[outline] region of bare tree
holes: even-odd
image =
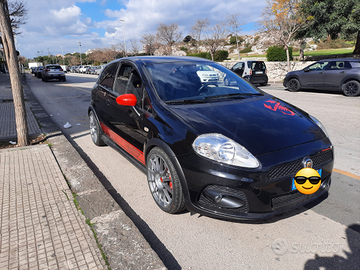
[[[179,32],[179,28],[177,23],[173,23],[169,25],[166,25],[162,23],[160,23],[158,29],[157,27],[157,32],[156,36],[158,40],[162,42],[164,45],[168,47],[165,51],[171,51],[172,46],[177,43],[180,39],[182,34]]]
[[[226,36],[228,32],[226,28],[226,24],[224,22],[216,24],[212,27],[207,28],[205,31],[205,45],[208,51],[210,52],[212,60],[214,60],[214,54],[220,47],[224,45]]]
[[[0,0],[0,29],[3,48],[5,55],[9,72],[15,110],[15,116],[17,136],[17,144],[20,146],[25,146],[29,144],[29,138],[25,104],[23,88],[21,77],[18,65],[17,53],[15,48],[14,39],[11,22],[9,9],[8,4],[6,0]],[[25,9],[22,14],[26,14]]]
[[[155,49],[156,51],[156,45],[155,47],[156,41],[156,36],[152,34],[144,34],[143,36],[142,34],[142,39],[140,41],[143,45],[145,48],[146,53],[150,55],[154,55]]]
[[[130,42],[131,46],[131,52],[133,55],[137,55],[139,52],[138,42],[136,40],[132,40],[131,38]]]
[[[229,26],[231,30],[231,31],[235,36],[237,46],[238,58],[240,61],[240,52],[239,45],[238,32],[241,31],[241,25],[238,20],[238,18],[240,14],[238,13],[236,14],[232,14],[228,15],[228,19],[227,23]]]
[[[201,36],[201,35],[206,28],[210,25],[210,22],[208,18],[204,18],[206,19],[200,19],[196,21],[195,26],[194,24],[191,28],[192,30],[192,34],[198,42],[198,53],[200,52]]]

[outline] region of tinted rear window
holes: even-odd
[[[46,69],[61,69],[61,67],[59,66],[47,66]]]
[[[248,62],[248,67],[252,69],[253,70],[258,71],[267,69],[266,68],[266,66],[264,62],[262,61],[255,61],[253,62]]]

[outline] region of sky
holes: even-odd
[[[16,37],[16,46],[20,54],[30,59],[38,56],[63,54],[77,52],[83,53],[91,49],[108,47],[124,42],[124,31],[127,48],[131,47],[130,40],[137,41],[140,49],[141,44],[139,41],[144,34],[155,34],[160,22],[169,25],[176,22],[183,37],[189,34],[196,20],[208,18],[212,26],[226,20],[229,14],[239,14],[239,22],[243,25],[240,35],[253,34],[257,32],[256,22],[266,4],[266,0],[169,0],[44,0],[23,0],[28,10],[26,24],[22,25],[19,30],[21,34]]]

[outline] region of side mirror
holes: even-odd
[[[122,95],[121,95],[116,98],[116,102],[120,105],[125,106],[135,106],[137,102],[137,99],[135,95],[133,94],[124,94]]]
[[[309,72],[311,70],[307,67],[302,70],[305,72]]]

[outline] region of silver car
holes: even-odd
[[[46,82],[49,80],[51,80],[55,79],[61,81],[66,81],[65,73],[61,66],[57,64],[48,64],[50,65],[46,65],[42,72],[42,80]]]
[[[319,61],[301,70],[288,72],[284,80],[283,85],[291,92],[295,92],[304,89],[318,89],[330,91],[342,91],[345,96],[360,96],[360,59],[348,58],[343,59],[328,59]]]

